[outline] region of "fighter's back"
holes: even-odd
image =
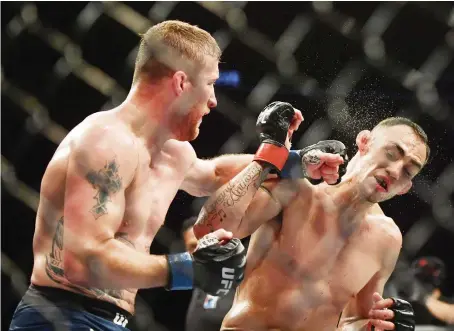
[[[354,211],[345,209],[333,199],[335,190],[324,185],[314,186],[304,184],[304,194],[296,198],[284,209],[281,220],[275,219],[264,225],[253,234],[249,247],[248,263],[252,261],[237,292],[234,304],[223,323],[223,330],[327,330],[331,331],[335,329],[339,316],[348,301],[362,289],[380,268],[381,249],[384,245],[383,235],[397,230],[391,219],[386,219],[377,204],[365,214],[355,215]]]

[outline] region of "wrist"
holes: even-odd
[[[281,145],[280,146],[275,144],[264,142],[259,147],[257,151],[254,156],[254,161],[261,161],[270,164],[278,170],[281,171],[285,164],[289,154],[289,150],[285,146]]]
[[[302,163],[301,158],[299,150],[290,150],[285,164],[284,165],[281,172],[281,178],[288,179],[296,179],[305,177],[302,166],[301,161]]]
[[[171,254],[167,255],[168,268],[169,268],[168,276],[168,280],[166,288],[168,290],[188,290],[193,288],[193,261],[192,256],[187,252],[183,252],[185,253]]]

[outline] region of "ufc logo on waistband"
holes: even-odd
[[[227,294],[232,287],[233,283],[232,281],[234,278],[234,271],[236,271],[232,268],[229,268],[226,267],[222,268],[222,279],[221,284],[223,285],[224,289],[221,289],[216,292],[216,294]]]
[[[114,323],[123,327],[127,327],[126,326],[128,323],[128,319],[124,316],[118,313],[116,313],[116,315],[113,321],[113,323]]]

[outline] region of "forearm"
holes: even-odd
[[[222,227],[223,228],[234,233],[239,227],[247,209],[255,195],[260,185],[266,178],[269,172],[270,168],[258,162],[252,162],[234,178],[220,188],[210,197],[202,208],[197,221],[194,227],[194,233],[199,238],[208,233],[216,230]]]
[[[168,266],[166,256],[151,255],[140,252],[118,240],[110,239],[105,242],[92,251],[83,258],[78,258],[80,268],[70,270],[65,265],[65,270],[68,275],[69,280],[80,284],[86,286],[101,288],[118,289],[132,288],[136,289],[145,288],[162,287],[166,285],[168,280]],[[75,266],[73,262],[70,266]]]
[[[454,324],[454,305],[452,304],[446,303],[434,298],[429,297],[426,302],[426,306],[429,311],[438,319],[448,324]]]

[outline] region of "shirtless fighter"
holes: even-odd
[[[412,181],[428,160],[429,150],[426,134],[418,125],[405,118],[389,118],[378,124],[371,132],[366,130],[359,133],[356,140],[358,151],[347,166],[347,171],[338,185],[312,185],[305,179],[293,181],[268,179],[257,189],[261,179],[260,174],[267,171],[267,167],[254,161],[208,200],[200,213],[194,232],[199,236],[220,227],[232,232],[235,237],[241,238],[252,234],[248,252],[245,278],[238,288],[233,305],[223,322],[222,330],[276,330],[297,331],[370,330],[414,330],[414,319],[412,307],[408,302],[395,298],[382,299],[381,295],[385,284],[393,270],[402,245],[402,237],[399,229],[392,219],[385,216],[378,203],[407,192],[412,185]],[[241,196],[232,201],[230,192],[235,192],[244,187]]]
[[[218,64],[221,52],[215,40],[206,31],[179,21],[166,21],[151,27],[143,37],[138,54],[132,88],[126,100],[114,110],[95,113],[76,126],[61,143],[46,170],[42,180],[40,201],[33,244],[34,264],[30,288],[17,308],[10,326],[11,330],[39,330],[66,327],[70,329],[117,330],[124,329],[133,311],[137,288],[165,287],[171,290],[190,288],[194,285],[213,295],[221,295],[236,287],[244,272],[245,251],[238,239],[232,239],[232,234],[222,230],[201,239],[195,252],[164,256],[149,255],[150,244],[165,218],[168,208],[179,188],[195,196],[208,196],[253,161],[253,155],[228,155],[209,160],[199,160],[189,142],[197,137],[201,120],[217,104],[213,86],[218,76]],[[290,136],[302,121],[301,112],[293,112],[285,130]],[[289,151],[282,146],[271,150],[285,163]],[[266,155],[268,150],[262,149],[258,155]]]

